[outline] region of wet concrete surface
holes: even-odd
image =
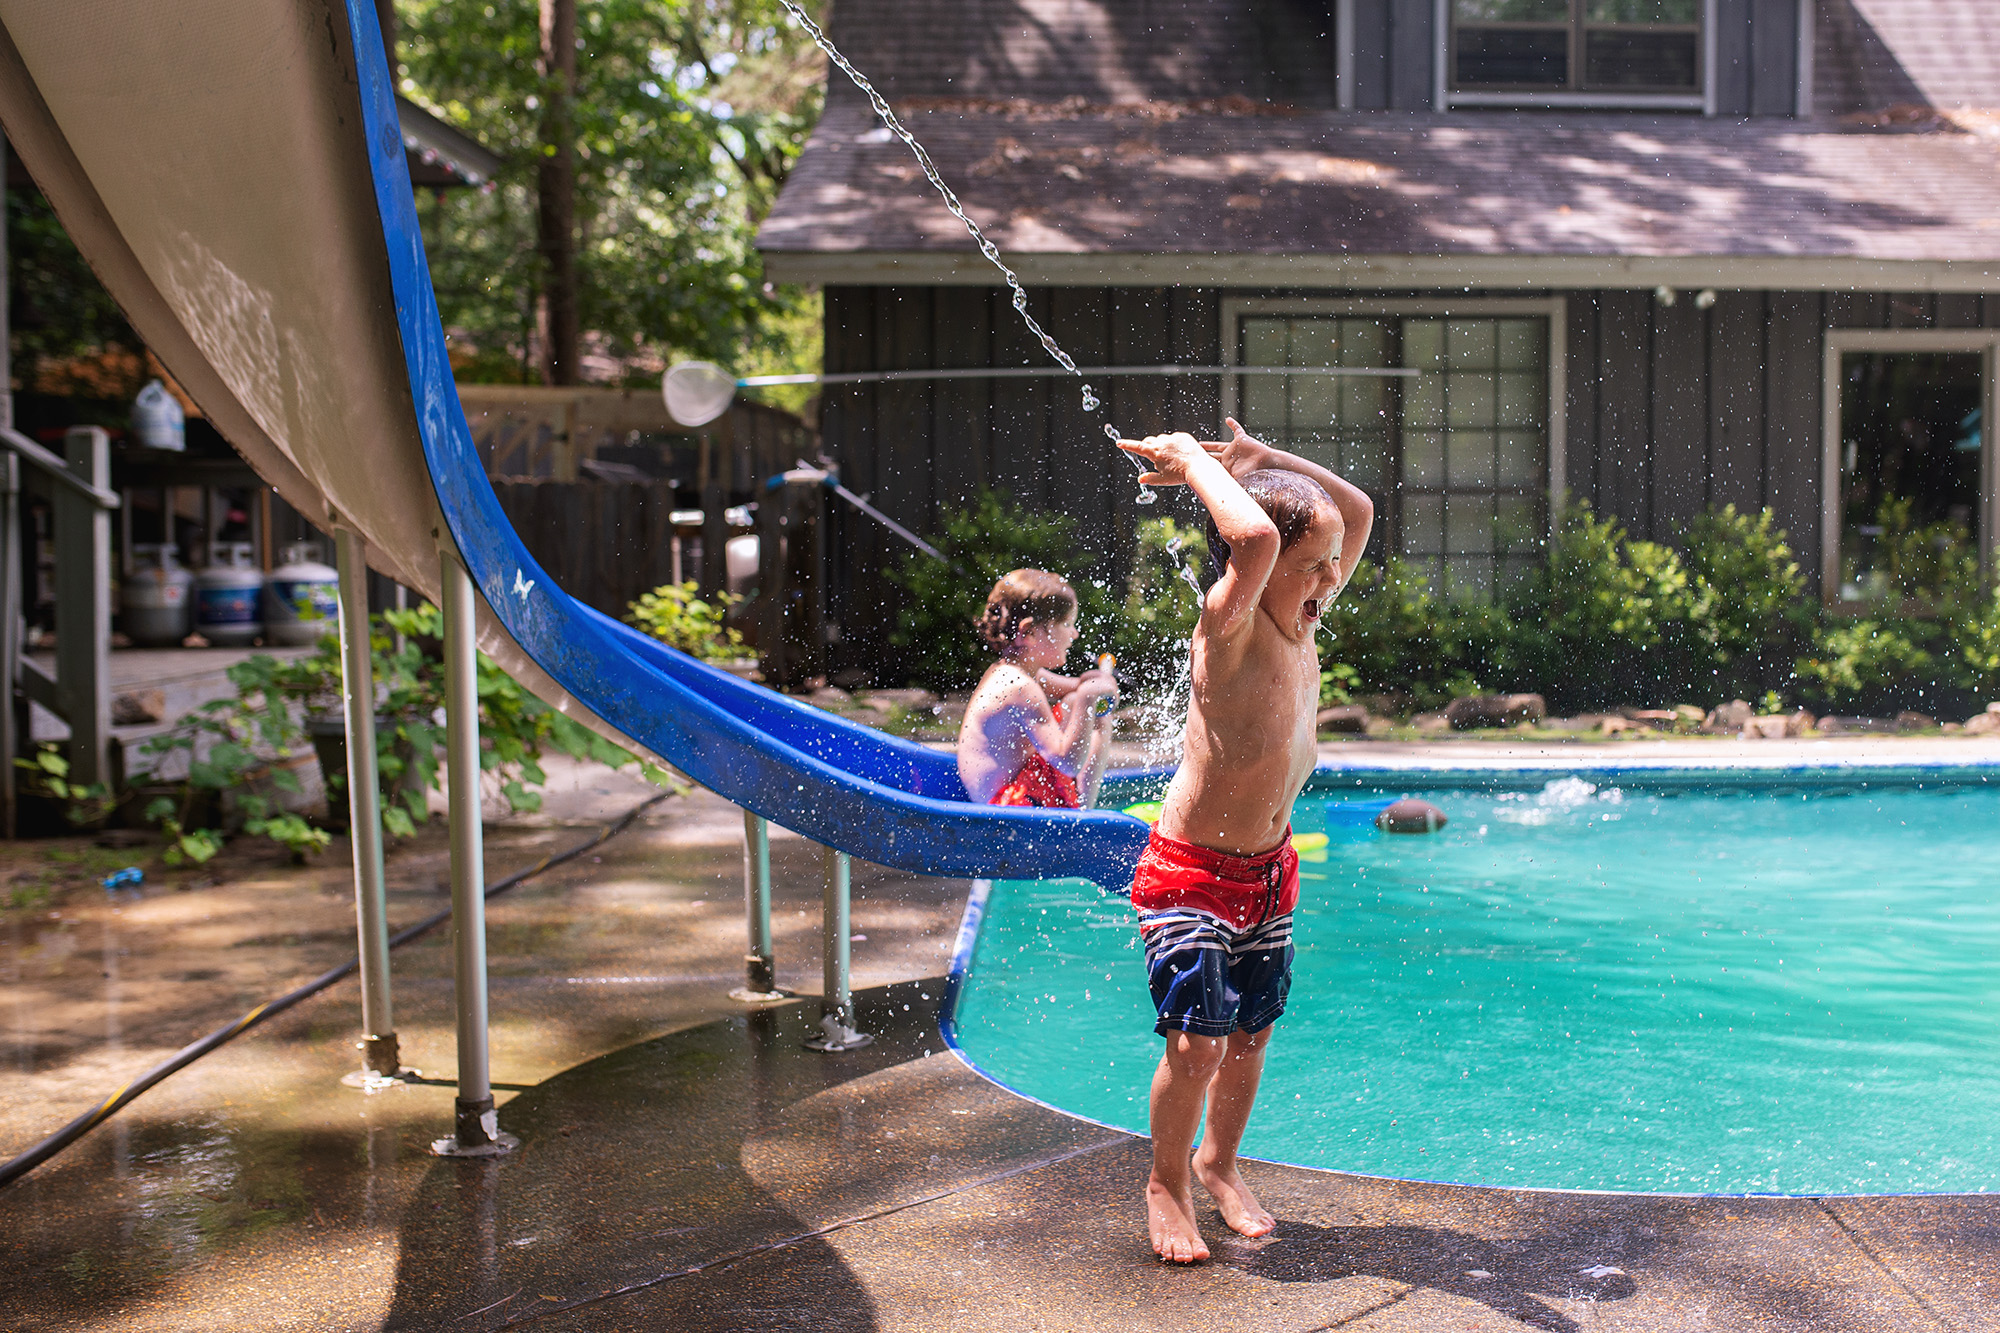
[[[448,1081],[365,1096],[336,1082],[357,1061],[358,995],[350,980],[174,1077],[69,1152],[0,1193],[0,1329],[245,1330],[1116,1329],[1593,1330],[2000,1329],[2000,1198],[1679,1199],[1467,1189],[1252,1164],[1245,1172],[1282,1224],[1263,1242],[1232,1237],[1203,1209],[1213,1262],[1181,1270],[1152,1259],[1139,1202],[1147,1144],[1026,1102],[985,1082],[940,1048],[935,1013],[965,885],[856,867],[855,955],[867,1049],[827,1056],[801,1048],[818,1010],[811,1000],[751,1012],[725,997],[741,972],[740,823],[730,807],[699,794],[665,803],[622,839],[491,904],[495,1080],[518,1154],[500,1162],[440,1161],[424,1150],[451,1117],[451,983],[444,931],[396,954],[397,1005],[406,1061]],[[76,891],[5,921],[6,1067],[0,1078],[0,1151],[16,1151],[194,1035],[351,953],[351,888],[338,852],[304,870],[250,855],[119,900]],[[818,851],[783,837],[774,841],[781,982],[817,991]],[[427,834],[393,855],[391,921],[413,920],[445,900],[442,838]],[[579,839],[582,829],[527,823],[492,829],[488,864],[496,877]],[[545,815],[622,809],[627,791],[597,784]]]

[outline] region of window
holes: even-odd
[[[1449,76],[1453,91],[1523,94],[1701,94],[1703,86],[1702,27],[1704,0],[1450,0]]]
[[[1338,471],[1377,498],[1379,545],[1427,572],[1435,588],[1453,594],[1487,599],[1534,577],[1547,529],[1549,462],[1549,338],[1546,318],[1431,315],[1244,315],[1239,318],[1239,358],[1246,365],[1414,369],[1410,377],[1247,376],[1242,379],[1242,421],[1252,433]]]
[[[1984,365],[1981,353],[1848,351],[1840,358],[1839,437],[1840,506],[1838,604],[1896,612],[1921,611],[1964,591],[1964,584],[1977,581],[1983,434]]]

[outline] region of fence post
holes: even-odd
[[[19,755],[26,732],[18,693],[21,655],[22,579],[20,511],[20,459],[9,450],[0,461],[0,835],[10,840],[18,836],[18,785],[14,759]]]
[[[118,784],[110,749],[108,660],[111,614],[110,514],[92,499],[66,486],[53,487],[54,536],[56,549],[56,684],[70,732],[67,754],[72,782]],[[108,433],[97,427],[74,427],[65,433],[65,454],[71,473],[100,490],[109,489]]]

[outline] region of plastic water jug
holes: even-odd
[[[189,634],[193,601],[194,574],[179,563],[176,544],[134,544],[135,569],[122,585],[120,603],[122,630],[136,645],[150,647],[175,647]]]
[[[263,617],[266,643],[278,645],[311,646],[326,636],[337,633],[338,599],[338,571],[319,561],[320,547],[312,541],[288,543],[283,549],[283,561],[268,577],[263,590]]]
[[[183,409],[160,379],[154,379],[141,389],[135,398],[129,422],[133,440],[141,447],[163,450],[185,451],[185,425]]]
[[[244,542],[229,543],[219,542],[210,545],[208,564],[196,577],[196,630],[215,646],[248,646],[264,631],[260,615],[260,597],[265,577],[254,566],[252,545]]]

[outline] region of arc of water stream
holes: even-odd
[[[997,269],[1012,292],[1011,304],[1039,343],[1062,367],[1081,380],[1082,372],[1074,360],[1029,313],[1027,293],[1014,270],[1006,263],[1000,251],[965,210],[957,194],[942,177],[926,149],[904,125],[871,81],[854,67],[817,24],[792,0],[779,1],[829,59],[866,97],[883,124],[907,146],[950,212],[963,224],[985,258]],[[1087,381],[1081,385],[1083,411],[1091,413],[1101,404]],[[1107,421],[1102,430],[1115,446],[1122,436],[1114,424]],[[1138,503],[1153,504],[1157,494],[1141,483]],[[1148,469],[1134,456],[1133,463],[1143,473]]]

